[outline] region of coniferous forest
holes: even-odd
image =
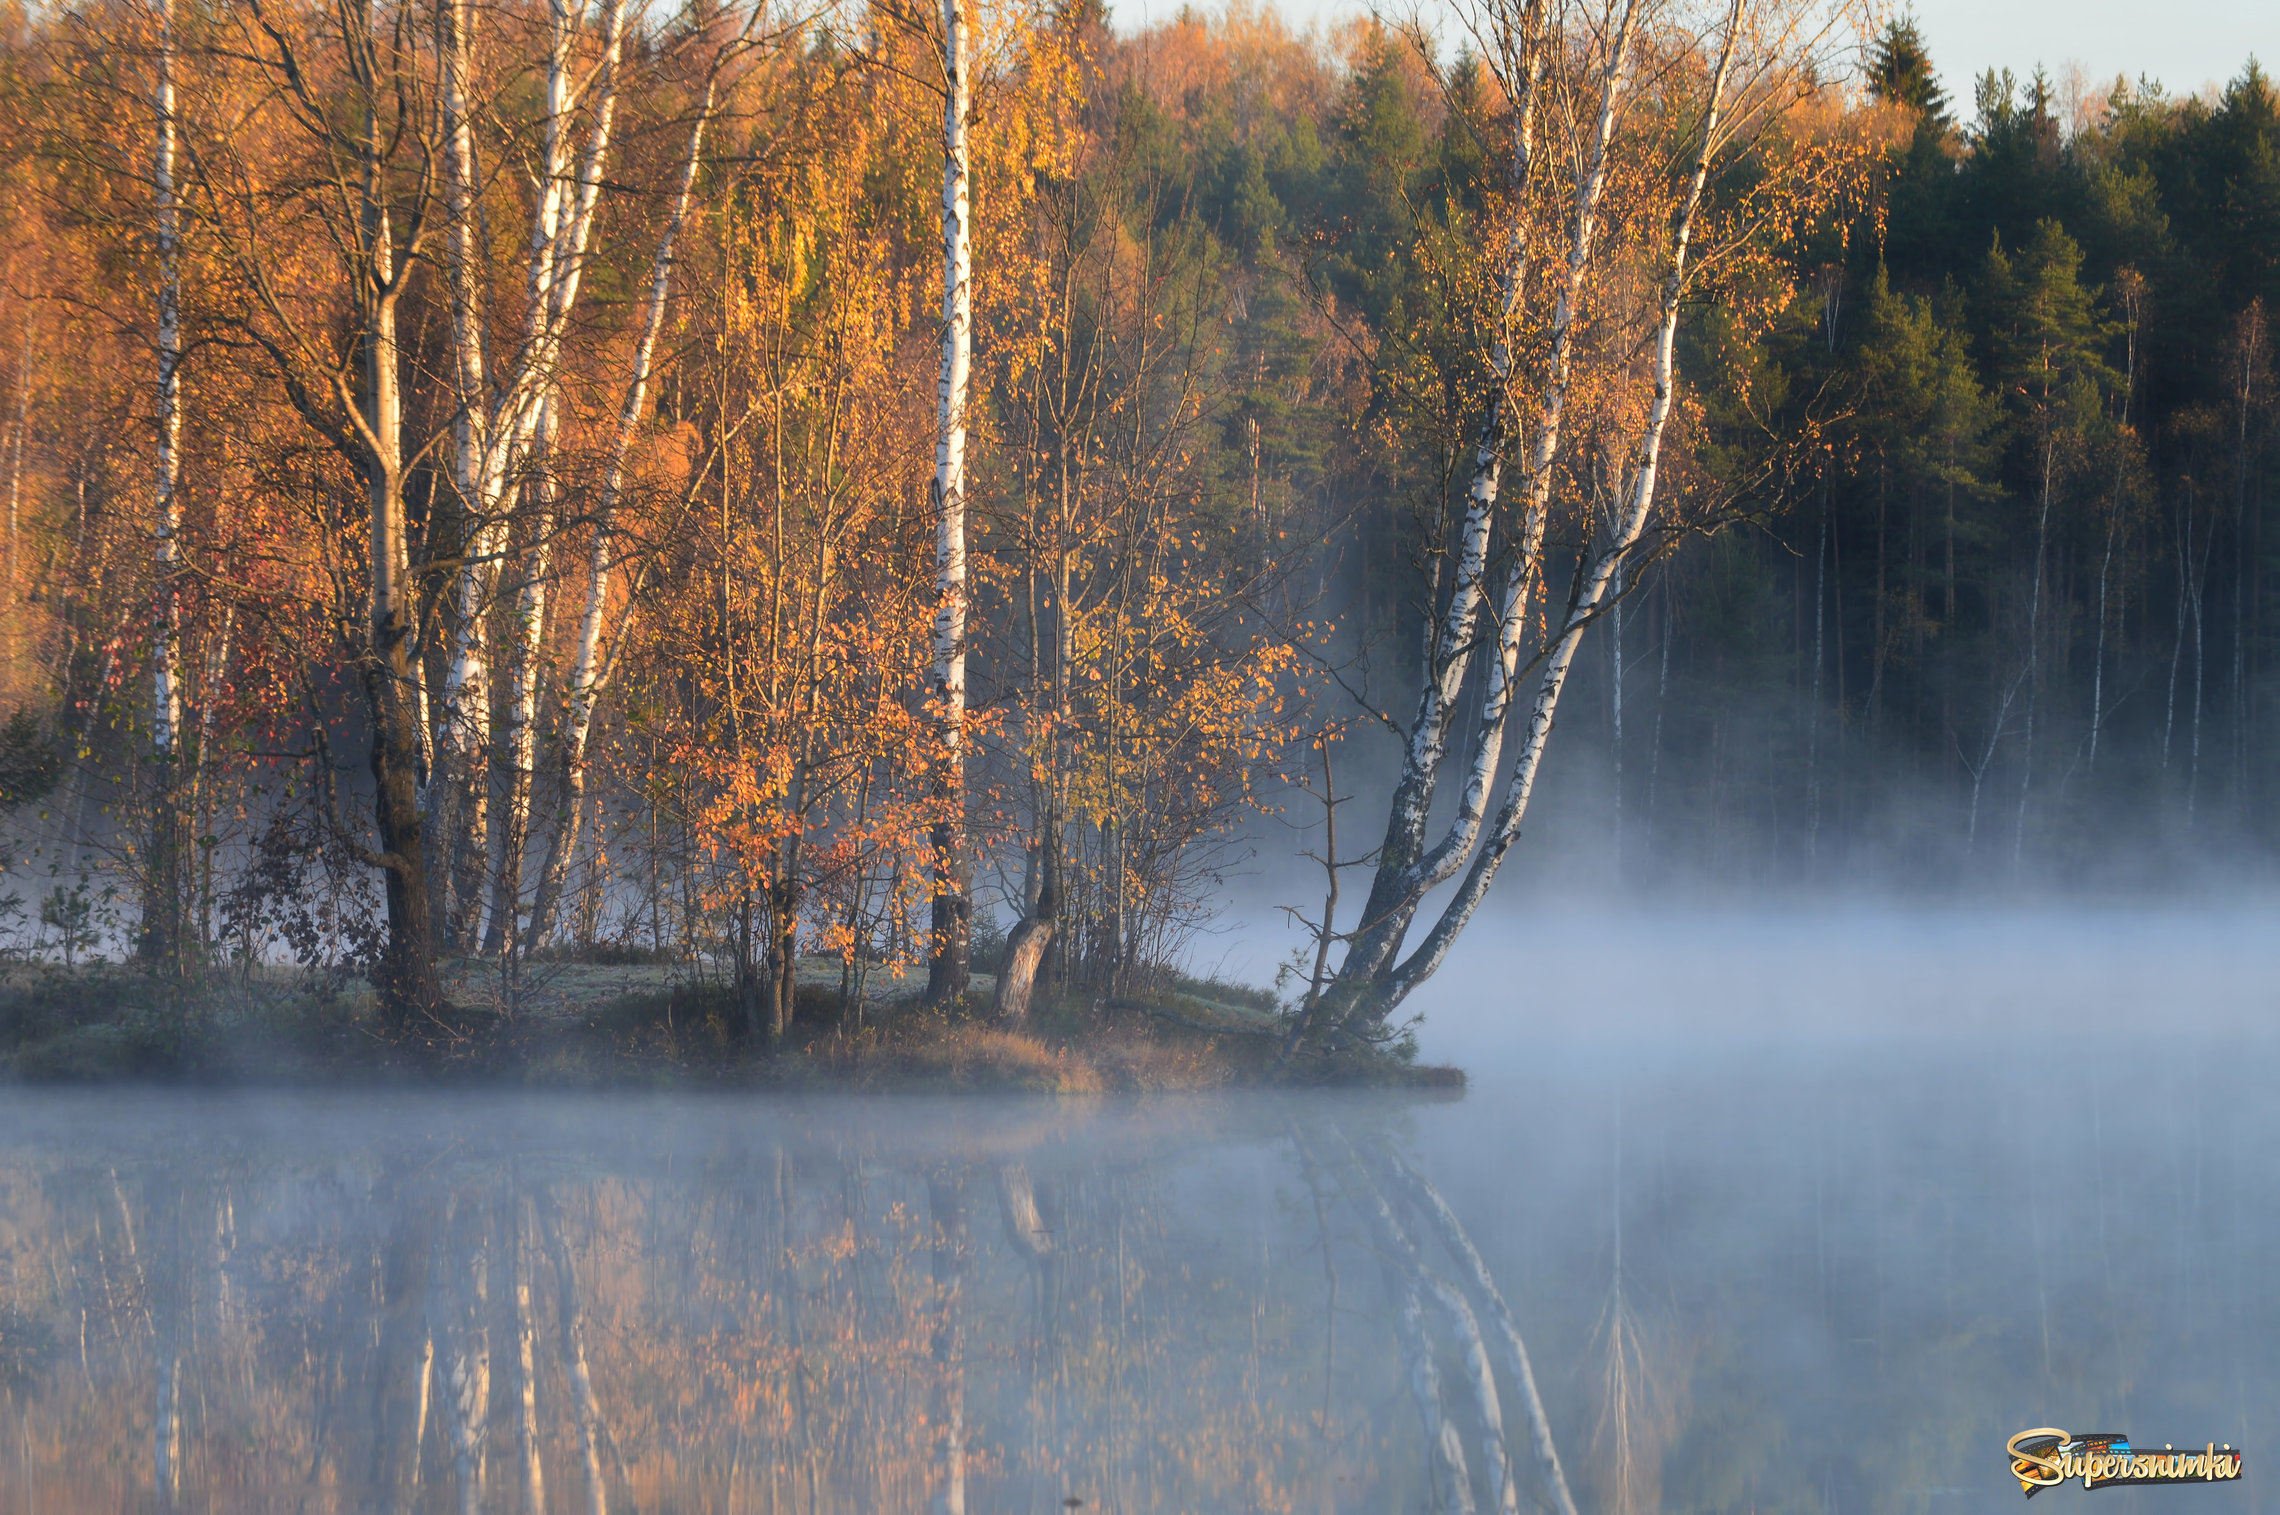
[[[1335,867],[1291,995],[1291,1038],[1370,1037],[1443,959],[1529,822],[1621,884],[2125,884],[2268,865],[2280,635],[2272,306],[2280,297],[2280,97],[2254,60],[2213,94],[1998,73],[1952,96],[1912,21],[1857,36],[1801,4],[1496,0],[1471,31],[1434,38],[1377,20],[1306,32],[1243,2],[1134,29],[1096,4],[825,6],[97,0],[0,15],[1,736],[11,942],[41,959],[129,958],[187,975],[276,962],[368,978],[398,1027],[447,1002],[444,967],[614,953],[702,964],[754,1034],[785,1035],[822,960],[843,1009],[905,974],[940,1004],[992,973],[997,1014],[1020,1020],[1031,994],[1131,995],[1172,974],[1266,812],[1281,811]]]

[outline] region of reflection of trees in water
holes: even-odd
[[[819,1138],[812,1129],[670,1158],[540,1155],[463,1139],[221,1159],[165,1142],[102,1166],[40,1153],[0,1158],[0,1257],[10,1332],[0,1507],[51,1512],[169,1509],[456,1512],[1017,1510],[1304,1509],[1405,1507],[1427,1488],[1414,1425],[1383,1387],[1400,1381],[1382,1302],[1348,1286],[1343,1326],[1329,1314],[1339,1276],[1368,1278],[1365,1189],[1405,1233],[1431,1238],[1415,1178],[1367,1139],[1303,1174],[1282,1138],[1148,1150],[1020,1139],[900,1153],[852,1128]],[[1450,1388],[1463,1438],[1502,1447],[1486,1341],[1476,1322]],[[1478,1306],[1412,1257],[1391,1275],[1397,1300],[1426,1288],[1439,1335]],[[1476,1470],[1494,1507],[1515,1508],[1502,1461]]]
[[[947,1505],[959,1451],[970,1512],[1217,1510],[1733,1511],[1922,1515],[1994,1467],[1992,1447],[2055,1396],[2085,1423],[2160,1438],[2247,1440],[2275,1399],[2273,1325],[2254,1263],[2280,1245],[2264,1062],[2206,1100],[2212,1067],[2181,1055],[2128,1105],[2098,1109],[1989,1071],[1984,1094],[1944,1060],[1917,1078],[1880,1047],[1889,1101],[1863,1103],[1855,1079],[1735,1091],[1731,1067],[1687,1098],[1641,1100],[1621,1268],[1611,1269],[1606,1148],[1577,1141],[1598,1091],[1546,1102],[1526,1141],[1446,1151],[1445,1197],[1376,1104],[1289,1100],[1142,1107],[854,1102],[792,1106],[499,1102],[373,1111],[355,1100],[277,1141],[274,1118],[119,1114],[111,1097],[0,1125],[0,1512],[304,1511],[522,1514],[542,1498],[554,1513],[914,1511]]]

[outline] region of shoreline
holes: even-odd
[[[543,964],[503,1002],[490,965],[454,965],[451,1016],[407,1037],[381,1034],[370,989],[360,979],[317,980],[276,970],[219,973],[172,984],[115,964],[20,967],[0,977],[0,1086],[318,1089],[490,1088],[571,1092],[699,1092],[898,1094],[1036,1094],[1077,1097],[1251,1089],[1351,1088],[1408,1090],[1460,1098],[1468,1080],[1459,1067],[1421,1064],[1404,1048],[1279,1059],[1282,1015],[1260,991],[1197,993],[1184,986],[1088,1000],[1042,1000],[1019,1026],[992,1021],[985,975],[959,1012],[922,1008],[915,995],[865,1000],[846,1015],[818,963],[802,962],[798,1014],[781,1047],[769,1048],[745,1033],[731,989],[667,964]]]

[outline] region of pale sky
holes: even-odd
[[[2270,72],[2280,71],[2280,0],[1970,0],[1914,0],[1888,9],[1912,8],[1958,119],[1970,119],[1974,79],[1984,69],[2008,67],[2023,78],[2040,62],[2057,81],[2072,62],[2101,87],[2118,74],[2156,78],[2174,94],[2190,94],[2233,78],[2253,53]],[[1295,22],[1336,19],[1369,11],[1367,0],[1276,0],[1277,7]],[[1178,11],[1182,0],[1110,0],[1113,23],[1132,30]],[[1388,15],[1409,13],[1410,0],[1378,0]],[[1200,9],[1213,10],[1221,0],[1195,0]],[[1429,15],[1438,0],[1424,0]]]
[[[2152,4],[2097,0],[1915,0],[1916,19],[1959,118],[1969,119],[1973,81],[1984,69],[2008,67],[2023,77],[2039,62],[2057,79],[2066,63],[2079,62],[2092,80],[2107,82],[2117,74],[2155,78],[2178,96],[2235,78],[2253,53],[2269,73],[2280,64],[2280,4],[2273,0],[2152,0]]]

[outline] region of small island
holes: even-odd
[[[747,1025],[734,984],[712,967],[606,946],[534,956],[510,984],[494,963],[460,960],[446,969],[447,1006],[393,1034],[382,1029],[375,992],[362,978],[265,966],[217,972],[199,982],[159,980],[129,964],[19,964],[0,978],[0,1081],[73,1084],[126,1081],[204,1085],[474,1084],[550,1089],[740,1089],[1088,1095],[1184,1092],[1255,1086],[1370,1086],[1461,1093],[1462,1071],[1418,1062],[1413,1041],[1292,1049],[1293,1014],[1269,990],[1167,973],[1131,993],[1039,997],[1024,1025],[1010,1027],[990,1012],[996,977],[977,970],[970,998],[951,1010],[926,1005],[914,980],[888,980],[854,1003],[845,995],[845,963],[815,957],[798,961],[797,1012],[777,1046]]]

